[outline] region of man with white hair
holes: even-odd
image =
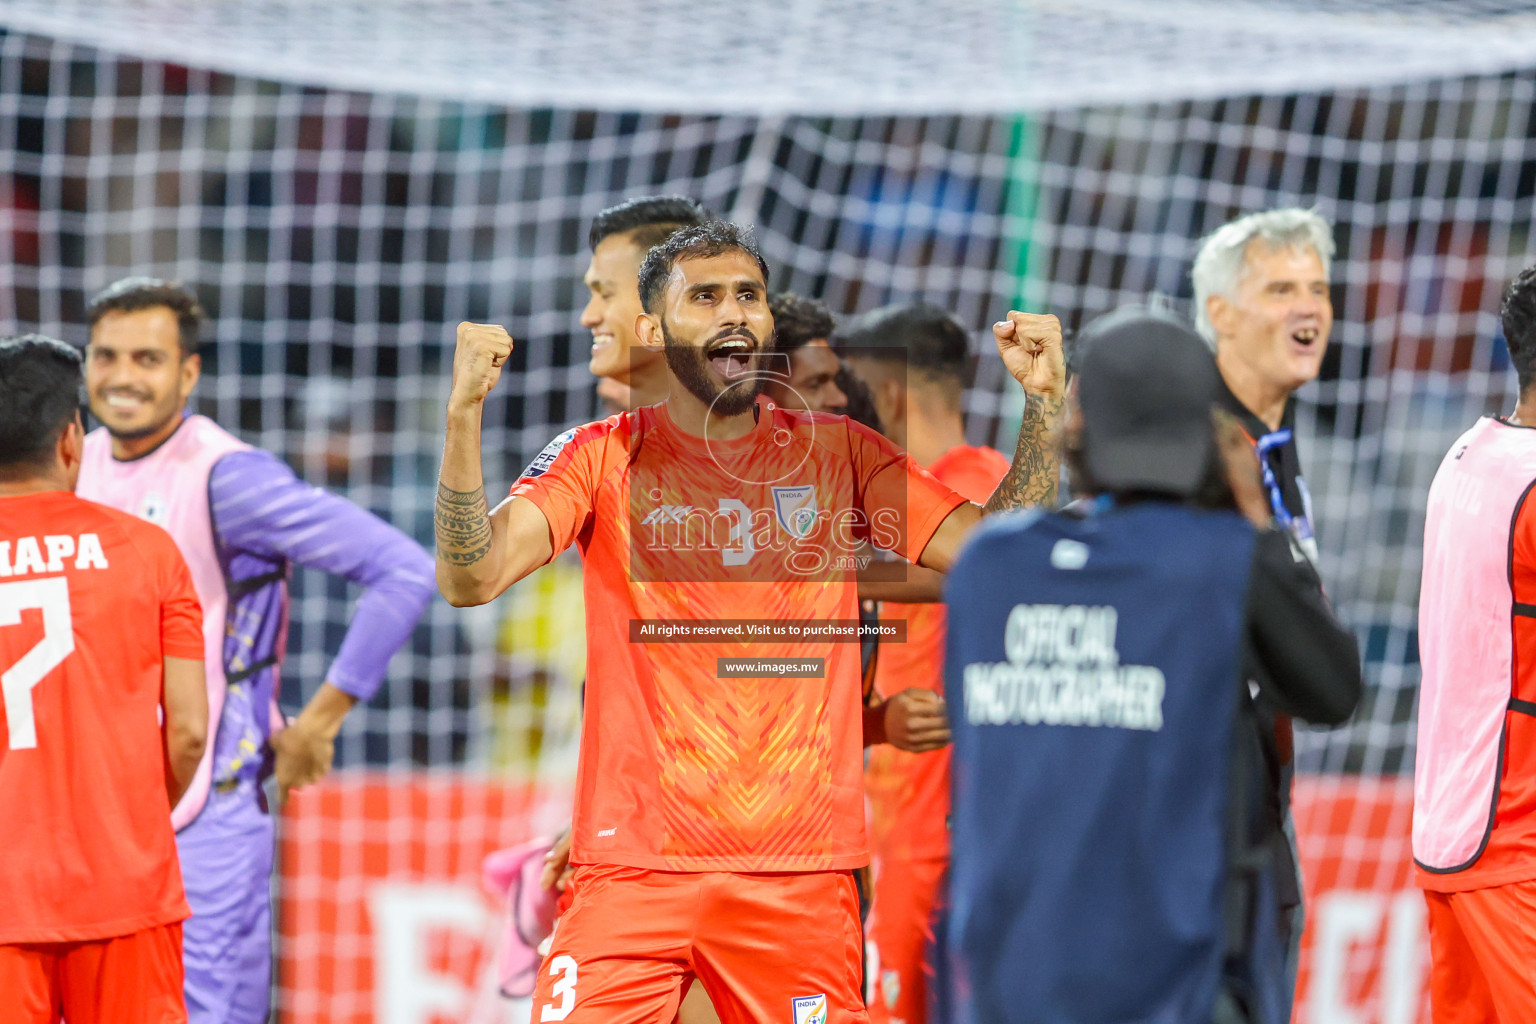
[[[1328,278],[1334,248],[1330,224],[1314,211],[1290,208],[1253,213],[1225,225],[1203,240],[1192,270],[1198,330],[1213,347],[1223,384],[1220,403],[1237,418],[1257,448],[1275,520],[1289,533],[1298,552],[1315,562],[1317,551],[1312,529],[1310,500],[1300,470],[1293,431],[1292,392],[1318,375],[1333,321]]]
[[[1316,212],[1295,207],[1252,213],[1226,224],[1202,241],[1192,269],[1197,328],[1214,350],[1219,373],[1218,404],[1234,417],[1255,447],[1270,508],[1278,527],[1290,538],[1294,558],[1315,564],[1317,554],[1310,497],[1302,477],[1294,430],[1293,392],[1318,376],[1333,322],[1328,276],[1334,248],[1330,224]],[[1302,889],[1290,807],[1293,737],[1291,719],[1260,697],[1256,700],[1261,742],[1269,778],[1266,800],[1276,836],[1286,837],[1275,848],[1275,882],[1289,932],[1289,970],[1294,980],[1303,922]]]

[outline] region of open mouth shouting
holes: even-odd
[[[1290,336],[1293,342],[1304,349],[1311,349],[1316,343],[1320,337],[1320,329],[1314,326],[1308,326],[1293,331]]]
[[[743,330],[736,330],[712,341],[706,346],[705,357],[721,376],[728,380],[735,380],[747,375],[751,370],[752,357],[757,351],[757,342],[750,332]]]

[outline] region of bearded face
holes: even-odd
[[[759,368],[765,348],[753,330],[745,325],[733,325],[721,329],[703,343],[683,341],[676,336],[671,325],[663,318],[661,324],[665,345],[664,352],[669,367],[676,378],[690,393],[720,416],[738,416],[751,408],[762,389],[763,378]]]
[[[771,348],[773,320],[767,299],[766,281],[756,258],[742,249],[729,249],[718,254],[678,260],[669,279],[657,314],[667,365],[682,387],[716,416],[737,416],[751,410],[764,381],[763,357]]]

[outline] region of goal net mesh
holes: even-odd
[[[454,324],[463,319],[506,324],[519,344],[485,411],[487,490],[507,485],[543,444],[598,412],[579,321],[587,225],[603,207],[642,193],[683,193],[755,225],[779,288],[822,297],[840,315],[891,302],[929,301],[954,311],[975,333],[979,372],[966,399],[972,440],[1009,450],[1019,411],[986,325],[1015,305],[1053,312],[1069,324],[1155,293],[1187,313],[1196,240],[1237,214],[1282,204],[1319,208],[1335,224],[1334,335],[1320,380],[1298,393],[1299,448],[1316,507],[1322,576],[1366,656],[1367,696],[1350,726],[1298,735],[1298,761],[1322,785],[1400,785],[1413,769],[1417,595],[1426,488],[1444,450],[1480,414],[1508,409],[1514,396],[1496,313],[1502,283],[1530,260],[1536,154],[1536,54],[1519,53],[1517,5],[1401,5],[1399,63],[1363,34],[1350,67],[1337,48],[1352,21],[1380,17],[1383,4],[1266,5],[1338,31],[1329,72],[1285,78],[1243,56],[1257,44],[1239,21],[1224,15],[1203,26],[1204,43],[1231,37],[1226,64],[1199,53],[1183,92],[1166,78],[1181,71],[1144,55],[1079,70],[1078,84],[1031,90],[1010,79],[997,99],[930,82],[920,60],[874,80],[863,94],[841,68],[817,67],[826,92],[698,97],[729,72],[716,52],[686,81],[673,69],[654,87],[624,83],[601,69],[587,89],[519,86],[479,96],[472,87],[419,83],[451,60],[435,21],[422,22],[422,45],[443,60],[357,56],[328,47],[325,18],[310,33],[277,17],[291,5],[192,5],[254,14],[242,25],[180,4],[0,3],[0,331],[37,330],[83,342],[84,300],[129,273],[179,278],[195,286],[212,317],[195,408],[431,546],[431,513]],[[449,811],[427,800],[409,834],[369,809],[363,792],[303,821],[299,846],[349,864],[365,846],[389,865],[438,856],[456,829],[482,829],[489,844],[560,824],[573,778],[584,659],[578,563],[566,557],[485,609],[461,612],[435,601],[378,696],[349,718],[336,747],[338,768],[449,778],[458,774],[529,782],[534,796],[513,826],[489,804]],[[284,701],[291,709],[314,691],[334,654],[356,596],[343,582],[301,570],[296,577]],[[1348,823],[1329,840],[1344,872],[1405,860],[1407,823]],[[284,956],[356,977],[370,950],[288,929]],[[283,990],[292,1020],[366,1012],[338,981],[329,996]],[[1002,61],[996,39],[941,26],[935,47],[974,45]],[[1129,4],[1060,5],[1123,27],[1138,24]],[[1167,30],[1192,12],[1245,6],[1170,3]],[[466,78],[498,51],[469,38]],[[188,32],[156,34],[157,12],[190,18]],[[1409,43],[1441,36],[1443,63]],[[414,9],[404,2],[379,5],[385,23]],[[961,80],[984,90],[995,69]]]

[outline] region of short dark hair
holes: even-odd
[[[870,389],[861,378],[850,369],[846,363],[840,360],[838,370],[833,382],[848,400],[843,411],[846,416],[880,434],[884,435],[884,427],[879,418]]]
[[[887,363],[904,362],[906,367],[933,378],[948,380],[962,387],[969,383],[972,372],[972,359],[968,332],[953,315],[939,307],[927,304],[881,307],[862,315],[837,333],[833,346],[845,357],[864,357]]]
[[[593,220],[589,233],[589,246],[594,251],[605,238],[626,232],[636,246],[646,252],[680,229],[706,222],[712,218],[704,206],[696,200],[684,196],[639,196],[603,210]]]
[[[101,319],[111,312],[124,313],[159,307],[169,308],[177,317],[183,358],[196,353],[200,344],[199,336],[206,315],[194,291],[181,282],[149,277],[137,276],[122,279],[105,288],[90,300],[87,310],[88,326],[93,329]]]
[[[733,251],[744,252],[755,260],[762,274],[765,288],[769,279],[769,270],[750,228],[718,220],[713,220],[683,229],[649,250],[639,272],[639,291],[644,312],[651,313],[657,310],[667,281],[677,263],[681,261],[712,258]]]
[[[1507,287],[1501,303],[1500,318],[1506,343],[1517,378],[1522,395],[1536,382],[1536,265],[1520,271]]]
[[[835,328],[834,318],[826,305],[819,300],[801,297],[788,291],[770,296],[769,303],[775,326],[775,349],[780,352],[792,352],[815,340],[830,340]]]
[[[36,334],[0,339],[0,478],[15,478],[51,464],[51,451],[62,431],[75,420],[84,401],[80,351],[59,340]]]

